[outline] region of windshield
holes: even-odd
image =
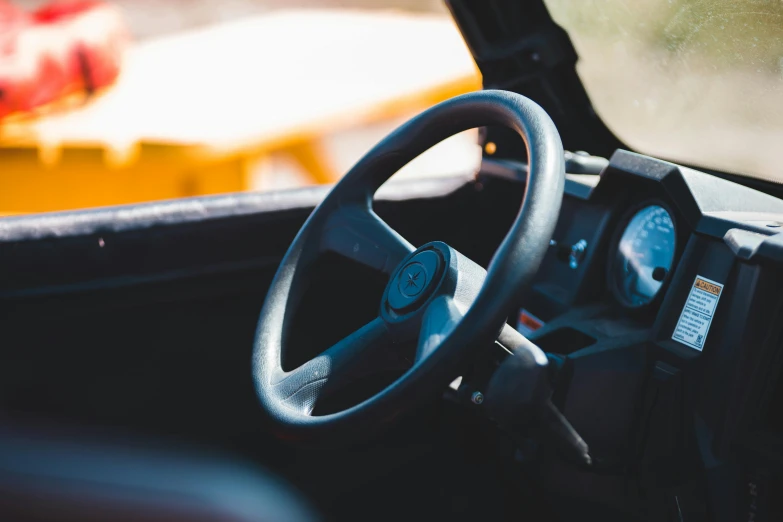
[[[546,0],[551,15],[570,35],[580,57],[578,70],[596,111],[619,138],[638,151],[676,161],[783,182],[781,159],[783,139],[783,3],[779,0],[741,0],[721,1],[683,0]]]

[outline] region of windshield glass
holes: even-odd
[[[596,111],[619,138],[638,151],[676,161],[783,182],[783,167],[780,159],[783,141],[783,3],[779,0],[734,0],[728,1],[674,0],[546,0],[551,15],[570,35],[579,55],[578,70]]]

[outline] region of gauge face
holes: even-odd
[[[675,252],[676,236],[673,220],[667,210],[657,205],[650,205],[637,212],[629,221],[620,239],[613,270],[614,283],[621,299],[628,305],[635,307],[642,306],[652,301],[655,297],[672,267]]]

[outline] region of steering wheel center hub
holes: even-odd
[[[390,286],[388,294],[388,302],[391,308],[397,312],[404,312],[413,308],[419,303],[423,302],[431,293],[438,275],[441,264],[440,256],[434,250],[424,250],[416,253],[406,261],[401,264],[402,268],[398,270],[390,282]]]
[[[420,294],[427,282],[427,271],[420,263],[416,262],[408,265],[404,268],[400,275],[398,284],[400,293],[405,297],[412,298]]]

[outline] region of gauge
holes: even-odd
[[[636,212],[628,221],[619,241],[612,276],[616,292],[625,305],[636,307],[646,305],[654,299],[672,268],[676,244],[676,233],[673,220],[669,212],[661,205],[649,205]]]

